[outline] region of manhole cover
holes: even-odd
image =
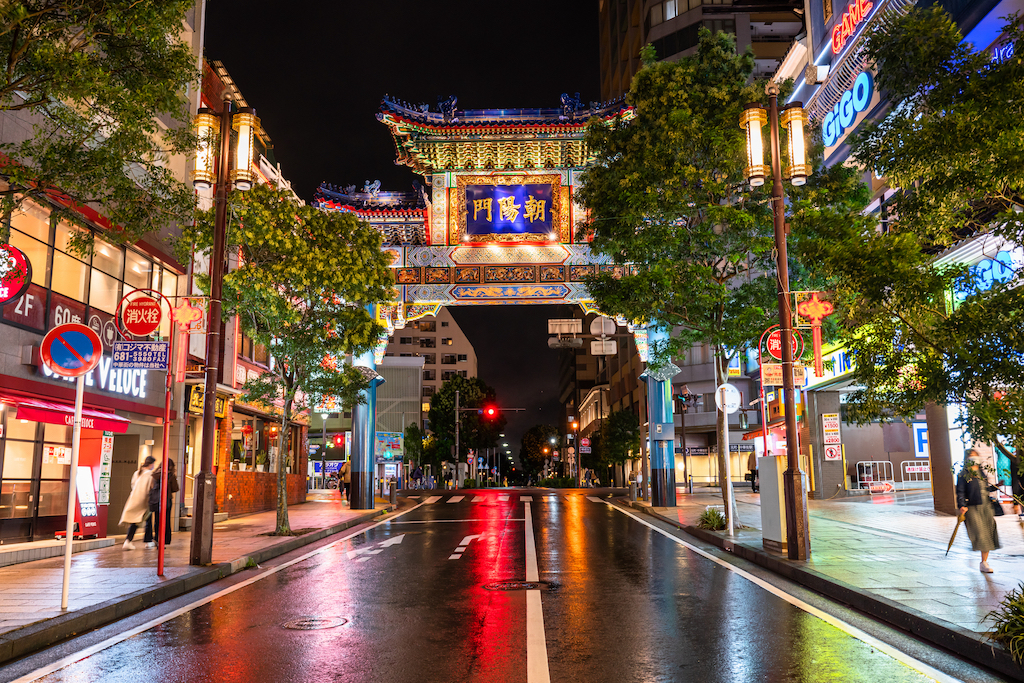
[[[347,623],[347,619],[335,617],[312,617],[304,617],[284,623],[282,626],[287,629],[300,630],[316,630],[332,628],[343,625]]]
[[[487,590],[496,591],[507,591],[530,590],[543,588],[541,582],[513,581],[503,581],[487,584],[483,587]]]

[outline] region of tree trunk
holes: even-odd
[[[286,460],[288,435],[290,431],[290,416],[293,400],[292,398],[286,398],[284,404],[282,427],[279,432],[278,443],[277,468],[277,522],[276,535],[283,536],[291,535],[288,513]]]
[[[728,415],[722,410],[716,410],[716,423],[718,474],[719,483],[727,518],[733,516],[734,525],[738,525],[738,520],[735,516],[735,499],[733,490],[726,486],[726,478],[730,474],[727,462],[729,455],[727,441],[727,425]],[[721,347],[715,347],[715,361],[716,387],[726,382],[727,378],[727,364]],[[726,494],[727,490],[733,495],[727,501]]]

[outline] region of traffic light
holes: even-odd
[[[478,414],[482,415],[487,420],[495,419],[500,413],[499,409],[494,406],[486,406],[478,410]]]
[[[340,434],[336,434],[334,437],[334,446],[339,448],[342,447],[344,440],[343,436]]]

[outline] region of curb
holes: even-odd
[[[26,656],[74,636],[103,626],[212,583],[242,570],[253,560],[257,564],[285,554],[357,525],[362,524],[396,509],[391,504],[341,523],[283,541],[228,562],[222,562],[206,568],[196,568],[195,572],[165,582],[158,586],[146,589],[78,610],[21,627],[0,636],[0,666],[15,659]]]
[[[980,665],[1018,681],[1024,681],[1024,670],[1014,662],[1009,652],[981,635],[899,603],[830,577],[822,573],[748,545],[735,542],[712,532],[687,525],[660,515],[648,506],[638,502],[620,501],[624,505],[643,512],[684,531],[688,534],[765,568],[806,587],[830,599],[837,601]]]

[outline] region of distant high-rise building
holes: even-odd
[[[406,357],[423,357],[421,397],[421,409],[424,414],[429,410],[430,399],[441,387],[444,382],[456,375],[466,378],[477,377],[477,356],[473,346],[447,308],[441,308],[437,316],[427,316],[410,322],[403,328],[398,330],[389,338],[385,356]]]
[[[774,74],[787,54],[791,44],[804,33],[803,2],[791,0],[655,0],[599,0],[601,97],[606,100],[621,96],[629,90],[631,79],[640,67],[640,51],[643,45],[651,42],[659,60],[674,60],[694,51],[698,41],[698,30],[703,26],[713,31],[724,31],[736,35],[737,49],[742,52],[751,45],[757,62],[755,76],[764,77]]]

